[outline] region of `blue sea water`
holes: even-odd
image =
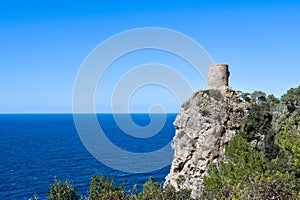
[[[106,166],[93,157],[85,148],[79,137],[75,127],[72,114],[1,114],[0,119],[0,164],[1,168],[0,175],[0,199],[31,199],[35,193],[39,199],[46,199],[46,195],[45,191],[49,189],[49,185],[53,182],[54,178],[58,178],[62,180],[69,179],[82,195],[86,195],[88,190],[88,186],[90,179],[93,174],[103,174],[108,177],[114,177],[115,182],[119,184],[124,181],[128,190],[136,183],[141,190],[142,184],[152,175],[155,181],[162,182],[170,169],[170,165],[153,172],[132,174],[115,170]],[[123,133],[116,124],[111,114],[98,114],[97,117],[108,138],[120,148],[134,152],[149,152],[161,148],[171,141],[175,133],[173,124],[176,114],[168,114],[166,123],[160,133],[152,137],[143,139],[138,139]],[[148,114],[132,114],[133,121],[142,126],[147,125],[150,121]],[[151,164],[151,160],[148,161],[145,165]]]

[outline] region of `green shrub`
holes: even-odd
[[[276,165],[280,167],[280,164],[284,164],[284,165],[277,169],[281,171],[282,172],[292,171],[296,173],[296,175],[300,176],[300,124],[299,120],[298,122],[294,120],[286,120],[286,123],[283,131],[276,135],[276,140],[275,142],[279,147],[281,151],[279,157],[275,161],[281,163]],[[284,159],[284,162],[279,162]]]
[[[137,195],[137,185],[134,185],[132,189],[126,194],[124,188],[124,182],[120,187],[114,183],[113,178],[106,178],[102,173],[100,176],[96,175],[93,175],[90,182],[88,195],[87,197],[82,195],[80,199],[97,200],[187,200],[191,199],[190,196],[190,190],[184,190],[176,191],[174,187],[168,184],[164,189],[160,183],[154,182],[152,176],[145,183],[142,188],[142,192]],[[74,187],[68,179],[63,184],[59,179],[55,179],[53,184],[50,185],[50,190],[46,192],[48,194],[47,198],[50,200],[79,200],[79,195]]]
[[[50,184],[50,189],[47,191],[46,192],[48,196],[47,195],[47,199],[52,200],[75,200],[79,199],[77,192],[77,191],[74,186],[70,182],[67,178],[63,184],[59,179],[54,179],[54,183],[52,184]]]
[[[266,169],[266,159],[256,150],[251,148],[251,146],[244,138],[237,134],[229,143],[225,153],[226,157],[229,160],[226,162],[221,162],[219,169],[215,164],[211,164],[208,170],[209,175],[204,178],[205,187],[203,191],[203,198],[222,198],[238,196],[240,184],[245,181],[248,175],[253,175],[253,172],[263,173]]]
[[[153,179],[151,176],[148,181],[144,184],[142,188],[142,192],[138,195],[138,199],[141,200],[150,200],[148,199],[158,200],[163,199],[162,192],[162,188],[161,184],[155,183],[154,184]]]
[[[163,191],[163,200],[189,200],[193,199],[189,196],[191,196],[191,192],[190,190],[182,189],[183,190],[176,191],[174,187],[170,185],[166,185]]]
[[[96,200],[94,199],[101,200],[113,199],[115,200],[124,199],[125,195],[124,188],[124,184],[121,184],[121,185],[120,189],[116,184],[115,186],[113,177],[112,179],[106,178],[103,174],[99,175],[101,176],[93,175],[89,185],[89,189],[88,198],[90,200]]]
[[[263,154],[270,160],[276,157],[278,153],[278,148],[275,142],[275,137],[276,133],[272,126],[273,115],[271,109],[272,106],[270,101],[264,96],[265,94],[261,92],[256,92],[251,95],[256,99],[250,107],[249,113],[245,119],[241,122],[242,128],[241,135],[249,142],[253,141],[257,141],[257,144],[261,144],[254,147]]]
[[[208,174],[204,179],[204,187],[201,198],[206,199],[296,199],[300,199],[300,109],[296,107],[295,109],[280,113],[277,121],[272,121],[272,105],[278,104],[275,99],[271,101],[276,104],[269,104],[271,100],[256,97],[256,101],[252,105],[248,115],[242,123],[242,132],[229,142],[225,152],[226,162],[220,162],[219,166],[213,164],[209,165]],[[264,142],[266,146],[265,152],[259,152],[248,143],[256,139],[258,133],[264,136]],[[276,130],[282,130],[276,133],[271,124],[278,126]],[[282,123],[279,119],[286,119],[285,123]],[[268,145],[273,152],[268,150]],[[256,96],[261,96],[257,92]],[[281,104],[280,107],[285,106]]]
[[[287,91],[288,92],[281,97],[281,101],[287,105],[288,107],[289,112],[292,112],[297,109],[296,108],[300,106],[300,86],[296,88],[291,88]]]
[[[206,199],[283,199],[299,199],[300,191],[300,177],[296,174],[297,170],[296,167],[289,171],[282,172],[274,169],[270,169],[269,165],[276,165],[279,160],[278,158],[274,159],[269,163],[264,156],[254,149],[252,149],[249,143],[238,134],[235,138],[230,141],[226,150],[226,156],[229,162],[221,162],[219,168],[215,164],[211,164],[208,171],[208,175],[204,179],[204,187],[201,198]],[[286,163],[285,168],[288,165],[292,166],[295,162]],[[285,151],[280,144],[280,152]]]

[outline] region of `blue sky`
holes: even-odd
[[[115,34],[129,29],[145,27],[161,27],[175,30],[187,35],[195,40],[204,47],[216,63],[229,63],[231,72],[230,83],[232,88],[245,91],[261,90],[279,97],[289,88],[299,86],[300,62],[299,54],[300,40],[300,1],[294,1],[203,1],[157,1],[60,1],[56,0],[42,1],[13,1],[0,1],[0,113],[23,113],[72,112],[72,95],[74,82],[79,69],[86,56],[101,42]],[[179,104],[171,93],[158,86],[144,88],[133,96],[129,108],[134,112],[144,112],[152,105],[156,103],[165,104],[167,112],[176,112]],[[149,62],[162,60],[171,65],[181,62],[167,55],[161,55],[156,52],[150,52],[147,56],[137,57],[138,55],[131,57],[142,61]],[[100,86],[96,96],[97,112],[109,112],[108,104],[102,100],[103,93]],[[203,81],[195,78],[192,71],[187,70],[181,73],[190,73],[193,90],[203,89]],[[113,84],[113,78],[107,77],[107,85]],[[149,59],[149,55],[153,56],[153,60]],[[113,74],[118,71],[117,66]],[[107,91],[111,87],[104,87]]]

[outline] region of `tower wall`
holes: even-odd
[[[208,81],[207,79],[208,85],[208,89],[213,89],[220,90],[223,96],[225,96],[226,92],[226,88],[228,87],[228,82],[229,74],[228,65],[226,64],[212,64],[214,65],[210,65],[208,69]]]

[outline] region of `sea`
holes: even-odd
[[[170,164],[160,169],[153,171],[141,173],[135,173],[120,171],[107,166],[98,160],[86,149],[77,132],[72,114],[0,114],[0,121],[0,199],[6,200],[13,199],[30,199],[35,196],[39,199],[47,199],[46,190],[50,189],[50,185],[56,179],[64,180],[68,178],[81,195],[87,195],[90,181],[93,174],[103,174],[107,177],[113,177],[116,184],[120,184],[124,181],[126,191],[130,190],[134,184],[138,184],[138,191],[141,191],[143,184],[152,176],[156,182],[163,183],[170,170]],[[173,123],[177,114],[167,114],[165,123],[159,133],[154,136],[147,138],[136,138],[124,133],[117,125],[112,114],[97,114],[97,118],[107,137],[120,148],[129,150],[136,153],[150,152],[163,147],[171,142],[175,132]],[[133,121],[140,126],[147,126],[151,121],[149,114],[131,114]],[[151,165],[151,159],[148,161],[143,161],[144,167]]]

